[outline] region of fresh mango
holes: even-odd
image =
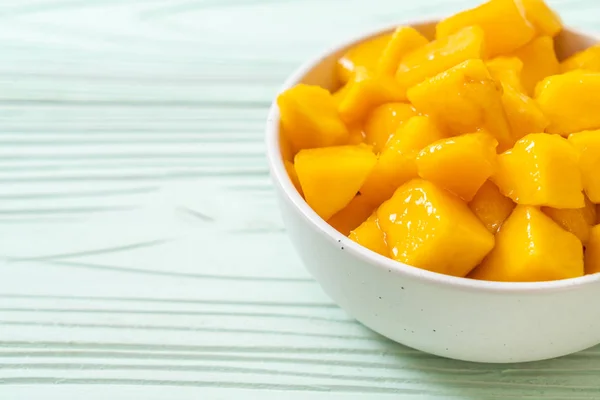
[[[336,68],[336,76],[341,83],[349,82],[357,67],[363,67],[370,71],[375,71],[377,67],[378,61],[386,47],[392,36],[391,33],[382,35],[368,39],[357,44],[348,49],[344,55],[337,61]]]
[[[373,213],[370,217],[354,230],[350,232],[349,237],[350,239],[372,251],[373,251],[387,257],[389,256],[389,252],[384,232],[380,229],[377,214]]]
[[[430,182],[419,179],[415,179],[401,186],[394,194],[392,198],[381,205],[377,211],[380,226],[384,233],[392,258],[403,263],[431,271],[461,277],[466,275],[477,265],[494,246],[494,237],[460,199]]]
[[[410,100],[417,110],[433,117],[446,126],[449,131],[454,134],[470,133],[482,129],[492,134],[498,141],[500,150],[508,149],[514,142],[511,135],[501,99],[502,92],[501,88],[491,77],[482,60],[475,59],[466,61],[409,89],[407,95]]]
[[[526,18],[532,23],[539,35],[554,37],[562,30],[562,24],[561,20],[555,12],[549,8],[544,0],[519,0],[524,8]]]
[[[513,148],[499,155],[497,172],[492,179],[504,195],[509,197],[518,204],[538,206],[547,206],[555,208],[584,208],[583,186],[578,163],[578,155],[574,147],[565,139],[558,135],[536,133],[527,135],[515,143]]]
[[[585,273],[588,274],[600,273],[600,225],[596,225],[591,228],[590,233],[588,244],[586,248],[585,255]]]
[[[280,113],[281,128],[290,144],[296,151],[304,149],[339,145],[347,143],[349,133],[337,110],[337,104],[330,92],[318,86],[299,84],[285,91],[278,96],[277,101]]]
[[[585,207],[577,209],[559,209],[548,207],[542,207],[541,210],[555,222],[564,229],[572,233],[580,239],[584,246],[586,245],[589,239],[591,227],[596,224],[596,206],[588,198],[584,196],[585,202]]]
[[[498,144],[495,138],[486,132],[479,132],[440,140],[433,143],[422,150],[416,159],[416,163],[419,176],[457,195],[467,202],[471,201],[482,185],[494,172],[496,165],[496,148]]]
[[[491,0],[475,8],[458,13],[439,22],[436,27],[436,39],[444,38],[468,26],[479,26],[484,30],[486,51],[488,58],[509,53],[526,44],[536,35],[535,27],[526,19],[524,10],[516,0]]]
[[[565,136],[571,133],[586,130],[600,129],[600,84],[600,73],[577,70],[558,75],[551,76],[541,81],[537,86],[535,98],[543,112],[551,123],[547,128],[546,132],[561,134]]]
[[[530,97],[511,86],[501,82],[503,92],[501,98],[507,120],[509,124],[513,140],[517,140],[530,133],[535,133],[544,132],[545,128],[549,125],[549,121],[544,114],[537,103]]]
[[[289,161],[285,160],[284,163],[285,168],[288,175],[288,176],[296,189],[303,196],[303,192],[293,163]]]
[[[521,78],[527,94],[533,94],[537,83],[548,76],[554,75],[559,73],[559,65],[554,48],[554,43],[552,38],[548,36],[542,36],[533,40],[524,46],[515,51],[513,55],[519,58],[523,63]]]
[[[347,206],[331,217],[327,222],[333,227],[341,233],[346,236],[353,230],[363,223],[374,211],[375,207],[359,192],[350,202]]]
[[[380,74],[384,74],[393,76],[397,70],[402,58],[409,53],[425,45],[429,42],[425,37],[414,28],[405,26],[400,26],[395,30],[387,44],[378,62],[376,71]]]
[[[416,159],[419,151],[432,143],[447,137],[447,135],[429,116],[413,116],[400,126],[394,135],[390,139],[387,147],[395,149],[401,153]]]
[[[390,138],[396,131],[401,123],[418,114],[412,105],[407,103],[397,103],[386,103],[374,108],[368,115],[364,124],[365,138],[366,143],[372,145],[375,152],[379,154]]]
[[[515,207],[515,203],[509,198],[501,194],[497,186],[488,180],[482,186],[470,202],[469,207],[478,218],[483,222],[486,227],[492,234],[496,234],[499,229]]]
[[[519,91],[524,93],[525,91],[521,78],[523,67],[523,62],[517,57],[499,57],[486,61],[485,64],[492,78],[497,81],[510,86]]]
[[[346,95],[347,94],[350,87],[350,83],[347,83],[342,86],[333,92],[332,91],[332,95],[337,105],[339,105],[342,100]]]
[[[377,158],[372,151],[371,147],[364,145],[350,146],[346,145],[331,147],[301,150],[295,157],[295,169],[306,201],[318,215],[327,220],[348,205],[355,196],[377,162]]]
[[[356,124],[348,128],[349,130],[349,137],[348,144],[353,145],[357,145],[363,143],[365,143],[365,134],[363,128],[360,124]]]
[[[579,162],[583,183],[584,190],[589,199],[594,203],[600,203],[600,129],[593,131],[584,131],[571,134],[568,139],[571,144],[576,148],[579,154]]]
[[[598,44],[576,53],[563,61],[560,66],[561,73],[567,72],[580,69],[583,70],[587,70],[591,72],[600,72],[600,44]]]
[[[496,246],[480,265],[471,274],[469,278],[493,281],[518,282],[548,281],[578,277],[584,274],[583,251],[582,244],[576,236],[564,230],[537,208],[529,206],[518,205],[496,234]]]

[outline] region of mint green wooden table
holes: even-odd
[[[263,126],[268,105],[282,81],[303,59],[358,31],[389,23],[450,13],[478,1],[424,0],[415,3],[390,0],[122,0],[4,0],[0,6],[0,399],[17,399],[293,399],[495,399],[499,398],[600,399],[600,348],[564,358],[525,365],[477,365],[436,358],[390,342],[355,323],[331,302],[304,270],[287,239],[279,217],[263,154]],[[599,23],[600,3],[593,0],[554,1],[567,23],[590,29]]]

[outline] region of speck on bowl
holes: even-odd
[[[363,248],[332,228],[313,211],[296,191],[286,173],[279,147],[279,113],[275,101],[268,115],[266,138],[268,159],[282,214],[289,236],[306,267],[330,297],[349,314],[371,329],[397,342],[429,353],[460,360],[495,363],[534,361],[562,356],[585,349],[600,343],[600,274],[553,282],[525,283],[484,282],[442,275],[399,263]],[[298,83],[316,84],[328,89],[335,89],[334,68],[336,61],[350,45],[390,31],[391,28],[366,34],[328,51],[302,66],[287,79],[282,91]],[[596,42],[598,37],[566,29],[557,40],[556,48],[559,58],[563,58]],[[428,36],[432,36],[435,22],[425,22],[412,25]]]

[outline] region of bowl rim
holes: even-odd
[[[568,290],[600,282],[600,273],[585,275],[581,277],[552,281],[530,282],[501,282],[477,280],[447,275],[423,269],[399,262],[374,252],[356,243],[333,228],[308,205],[295,188],[287,174],[280,149],[279,112],[275,97],[269,109],[266,126],[266,151],[270,174],[274,185],[283,193],[283,199],[292,205],[299,213],[316,231],[334,244],[343,243],[345,249],[353,256],[375,268],[391,271],[423,282],[462,289],[466,291],[528,294],[541,292],[548,293]],[[396,23],[365,31],[326,49],[302,64],[286,79],[276,95],[298,84],[306,74],[330,55],[364,40],[390,32],[403,23]],[[574,34],[591,37],[600,37],[597,33],[577,30],[564,25],[564,29]],[[404,23],[410,26],[436,23],[436,19],[423,19]]]

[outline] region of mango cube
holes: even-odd
[[[561,63],[560,68],[562,73],[580,69],[583,70],[587,70],[593,72],[600,72],[600,45],[594,45],[582,51],[578,52],[565,60]]]
[[[542,36],[533,40],[513,53],[517,57],[523,62],[523,67],[521,77],[524,86],[528,94],[533,94],[536,84],[544,78],[559,73],[559,65],[554,48],[554,43],[552,38],[548,36]]]
[[[580,240],[573,234],[564,230],[537,208],[529,206],[518,205],[496,234],[496,245],[480,266],[473,271],[469,278],[494,281],[517,282],[547,281],[579,277],[584,274],[583,249]]]
[[[342,83],[348,82],[359,66],[370,71],[376,71],[378,61],[393,34],[384,34],[364,41],[353,46],[339,59],[336,65],[336,73],[338,80]]]
[[[327,220],[350,203],[377,162],[377,158],[373,153],[370,147],[365,145],[341,146],[301,150],[295,157],[295,167],[306,201],[318,215]]]
[[[446,133],[429,117],[425,116],[414,116],[400,126],[388,142],[388,146],[397,150],[403,154],[409,155],[415,159],[419,151],[432,143],[447,137]]]
[[[420,177],[434,183],[438,186],[450,191],[466,201],[471,201],[482,185],[494,172],[496,165],[496,148],[498,143],[489,133],[479,132],[440,140],[424,148],[419,154],[416,160],[418,173]]]
[[[421,82],[426,79],[436,75],[468,59],[478,59],[483,57],[483,31],[478,27],[467,27],[447,37],[429,43],[411,52],[402,58],[396,73],[396,78],[399,83],[405,90],[412,86]]]
[[[495,80],[503,83],[503,85],[508,85],[521,92],[525,92],[525,89],[522,83],[521,78],[523,67],[523,62],[517,57],[499,57],[486,61],[485,64],[492,78]]]
[[[600,225],[596,225],[591,228],[590,233],[589,240],[586,248],[585,257],[585,273],[588,274],[600,273]]]
[[[517,140],[530,133],[536,133],[543,132],[550,123],[536,102],[530,97],[511,86],[501,82],[503,93],[501,99],[512,134],[512,139]]]
[[[436,39],[444,38],[467,26],[479,26],[484,30],[486,50],[488,57],[509,53],[524,45],[530,41],[536,33],[534,26],[528,21],[523,10],[517,0],[491,0],[475,8],[458,13],[439,22],[436,27]]]
[[[482,186],[470,202],[469,207],[478,218],[483,222],[486,227],[492,234],[496,234],[499,229],[515,207],[515,203],[509,198],[500,193],[498,187],[488,180]]]
[[[561,134],[566,136],[570,133],[600,128],[600,92],[600,73],[577,70],[560,75],[551,76],[538,83],[535,98],[544,114],[548,117],[550,124],[547,128],[546,132]]]
[[[389,256],[389,251],[386,242],[386,238],[383,231],[380,229],[377,214],[373,213],[370,217],[354,230],[349,233],[349,238],[359,244],[375,252],[387,257]]]
[[[465,276],[477,265],[494,246],[494,237],[460,199],[430,182],[419,179],[415,179],[400,187],[394,194],[392,198],[381,205],[377,211],[380,227],[384,231],[391,257],[403,263],[431,271],[460,277]]]
[[[555,222],[564,229],[578,237],[584,246],[588,243],[591,228],[596,222],[596,208],[595,204],[591,203],[587,197],[585,197],[585,207],[577,209],[559,209],[548,207],[542,207],[541,210]]]
[[[365,143],[365,135],[362,127],[359,123],[355,125],[351,126],[347,129],[349,129],[349,137],[348,144],[351,145],[359,145],[357,144]]]
[[[409,89],[407,93],[409,99],[419,111],[431,116],[447,127],[454,134],[470,133],[482,129],[491,133],[498,141],[501,150],[509,148],[513,142],[501,100],[502,90],[491,77],[483,61],[474,59],[466,61]]]
[[[538,34],[553,37],[557,35],[562,29],[562,22],[556,13],[548,7],[544,0],[520,0],[525,12],[526,17],[534,26]]]
[[[327,222],[333,227],[341,233],[346,236],[353,230],[363,223],[374,211],[375,207],[359,192],[351,201],[348,205],[330,218]]]
[[[393,76],[396,72],[402,58],[412,51],[425,45],[429,42],[424,36],[412,27],[402,26],[397,28],[388,42],[378,62],[376,73]]]
[[[303,195],[302,189],[293,163],[289,161],[285,160],[284,161],[284,165],[289,178],[298,192],[302,195]]]
[[[584,208],[583,186],[578,164],[578,156],[574,147],[565,139],[557,135],[553,135],[537,133],[527,135],[515,143],[513,148],[498,156],[498,169],[492,180],[496,183],[502,193],[510,198],[518,204],[541,206],[547,206],[555,208]]]
[[[582,176],[584,190],[589,199],[594,203],[600,203],[600,129],[593,131],[584,131],[571,134],[568,139],[571,144],[576,148],[579,153],[579,163]]]
[[[368,115],[364,123],[365,139],[366,143],[372,145],[375,152],[379,154],[390,138],[397,130],[401,123],[416,115],[416,111],[413,106],[407,103],[386,103],[374,108]]]
[[[280,112],[281,127],[287,139],[295,150],[339,145],[347,143],[349,133],[337,110],[337,104],[332,95],[326,90],[317,86],[300,84],[280,94],[277,99]]]

